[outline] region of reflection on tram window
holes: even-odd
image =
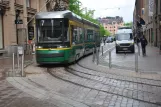
[[[63,24],[63,20],[61,19],[45,19],[47,20],[42,20],[38,21],[38,38],[39,36],[38,40],[39,42],[46,41],[69,41],[69,37],[67,37],[68,33],[68,27],[65,25],[67,25],[65,20]]]

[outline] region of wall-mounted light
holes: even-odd
[[[4,8],[0,8],[0,14],[3,15],[5,14],[5,9]]]
[[[20,14],[21,11],[20,10],[16,10],[16,18],[18,18]]]
[[[142,9],[141,12],[142,10],[142,15],[144,15],[145,9],[143,7]]]

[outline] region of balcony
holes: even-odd
[[[9,1],[11,0],[0,0],[0,6],[5,8],[8,9],[9,7]]]
[[[32,7],[27,7],[27,10],[28,14],[36,14],[37,13],[37,9],[31,8]]]
[[[22,12],[23,8],[23,5],[15,3],[14,6],[15,4],[15,10],[21,10]]]
[[[29,7],[26,7],[27,11],[28,17],[31,17],[37,13],[37,10],[33,8]],[[23,11],[24,6],[20,4],[15,3],[15,10],[19,10]]]

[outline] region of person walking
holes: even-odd
[[[139,46],[140,40],[140,38],[138,37],[136,37],[136,42],[137,46]]]
[[[142,48],[142,52],[143,56],[146,56],[146,47],[148,43],[147,40],[144,35],[143,35],[141,39],[140,38]]]

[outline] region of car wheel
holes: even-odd
[[[133,53],[135,53],[135,49],[134,48],[130,51]]]
[[[117,49],[116,50],[116,54],[119,53]]]

